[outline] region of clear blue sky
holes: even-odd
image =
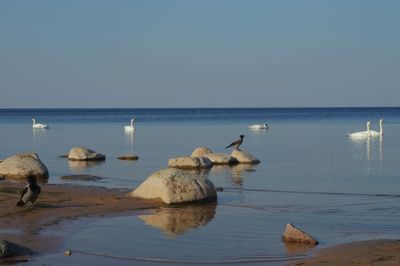
[[[380,0],[285,1],[249,0],[181,0],[103,1],[99,0],[35,1],[3,0],[0,4],[0,108],[61,107],[293,107],[302,106],[400,106],[400,1]]]

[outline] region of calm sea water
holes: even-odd
[[[65,183],[59,176],[73,174],[90,174],[104,177],[101,182],[72,183],[87,185],[133,188],[154,172],[167,166],[168,158],[189,155],[197,146],[206,146],[215,152],[231,152],[223,148],[242,134],[246,135],[242,149],[251,153],[261,160],[261,164],[254,166],[216,167],[202,173],[216,185],[225,188],[218,195],[218,204],[172,208],[150,211],[138,215],[96,220],[69,239],[66,245],[69,249],[105,256],[115,263],[121,258],[147,264],[156,260],[189,263],[205,263],[265,261],[279,265],[285,264],[287,259],[304,255],[310,250],[305,247],[285,245],[280,238],[287,222],[291,222],[320,240],[320,247],[351,241],[381,238],[400,238],[400,177],[399,173],[400,143],[400,108],[260,108],[256,109],[32,109],[0,109],[0,159],[22,152],[35,151],[50,170],[49,183]],[[75,146],[84,146],[105,154],[107,158],[106,162],[90,165],[71,163],[59,157]],[[372,121],[374,130],[379,130],[379,118],[385,118],[385,136],[354,142],[347,137],[348,133],[365,129],[367,120]],[[137,118],[135,134],[125,134],[123,126],[129,123],[131,117]],[[247,125],[265,122],[271,127],[268,131],[250,131]],[[117,156],[133,152],[141,158],[135,162],[119,161]],[[32,130],[31,117],[50,126],[49,130]],[[45,263],[53,258],[49,256],[36,259],[38,264]]]

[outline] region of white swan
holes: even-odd
[[[363,131],[351,133],[349,135],[350,138],[357,139],[362,139],[371,137],[370,131],[370,127],[371,123],[369,120],[367,123],[367,131]]]
[[[261,130],[263,129],[268,130],[268,126],[265,122],[264,124],[256,124],[248,126],[250,128],[248,129],[255,130]]]
[[[48,129],[49,127],[48,125],[37,123],[36,122],[35,118],[32,118],[33,123],[32,127],[34,128],[43,129]]]
[[[374,137],[383,136],[384,132],[383,131],[383,125],[384,121],[385,120],[381,119],[379,121],[380,129],[379,133],[378,131],[371,130],[370,133],[372,137]]]
[[[124,127],[125,131],[135,131],[135,129],[134,125],[135,119],[132,118],[130,122],[131,122],[130,125],[125,125]]]

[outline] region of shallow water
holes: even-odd
[[[357,240],[384,238],[398,238],[400,231],[399,219],[400,181],[398,161],[400,144],[400,108],[337,108],[333,109],[171,109],[63,110],[0,110],[0,160],[19,152],[36,151],[50,170],[50,183],[66,183],[59,176],[71,174],[91,174],[103,177],[103,181],[79,183],[111,187],[135,187],[153,172],[166,167],[169,158],[190,154],[197,146],[206,146],[215,152],[230,152],[223,148],[241,134],[246,135],[242,149],[251,153],[261,160],[261,164],[255,166],[215,167],[202,173],[216,185],[225,188],[218,195],[218,204],[157,210],[137,216],[127,216],[97,220],[69,239],[65,246],[74,250],[127,259],[140,259],[143,263],[161,260],[188,263],[204,263],[265,261],[274,262],[306,254],[310,249],[299,246],[287,246],[281,240],[281,235],[287,222],[291,222],[316,237],[322,243],[319,247]],[[80,144],[107,155],[106,162],[87,165],[69,162],[57,156],[68,153],[69,149]],[[347,133],[365,129],[366,120],[371,119],[375,131],[380,117],[385,118],[385,136],[354,142],[347,137]],[[32,130],[29,119],[34,115],[39,122],[49,124],[50,130]],[[135,134],[125,134],[123,128],[133,114],[137,120]],[[246,127],[251,124],[269,122],[269,131],[251,131]],[[137,161],[119,161],[117,156],[133,152],[141,158]]]

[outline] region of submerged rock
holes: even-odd
[[[311,236],[296,227],[292,224],[288,223],[282,237],[283,241],[288,242],[292,242],[301,243],[305,244],[318,245],[318,241],[316,240]]]
[[[201,157],[206,154],[210,154],[213,153],[209,148],[205,147],[199,147],[197,148],[192,152],[191,157]]]
[[[211,161],[207,158],[201,157],[178,157],[176,158],[170,159],[168,162],[169,167],[185,169],[207,169],[212,167],[213,165]]]
[[[123,160],[138,160],[139,158],[137,155],[133,154],[129,154],[127,155],[123,155],[118,157],[118,159]]]
[[[0,258],[7,258],[18,255],[23,249],[23,248],[16,244],[5,240],[0,240]]]
[[[45,181],[49,178],[49,174],[47,168],[36,153],[20,153],[8,158],[0,163],[0,175],[6,178],[23,179],[25,180],[29,175],[35,176],[38,180]]]
[[[254,156],[248,153],[241,150],[235,149],[234,149],[231,154],[231,158],[232,157],[238,161],[239,163],[248,164],[256,164],[260,163],[260,160],[259,160]]]
[[[212,182],[207,179],[186,171],[168,168],[168,169],[159,170],[151,175],[133,191],[128,194],[129,196],[150,199],[159,199],[168,204],[191,202],[212,202],[217,200],[217,194],[215,188]]]
[[[105,155],[94,151],[84,147],[76,147],[71,149],[68,155],[68,159],[74,161],[103,161],[106,159]]]
[[[77,181],[95,181],[102,180],[102,178],[97,176],[89,175],[69,175],[65,176],[61,176],[60,179],[66,180]]]

